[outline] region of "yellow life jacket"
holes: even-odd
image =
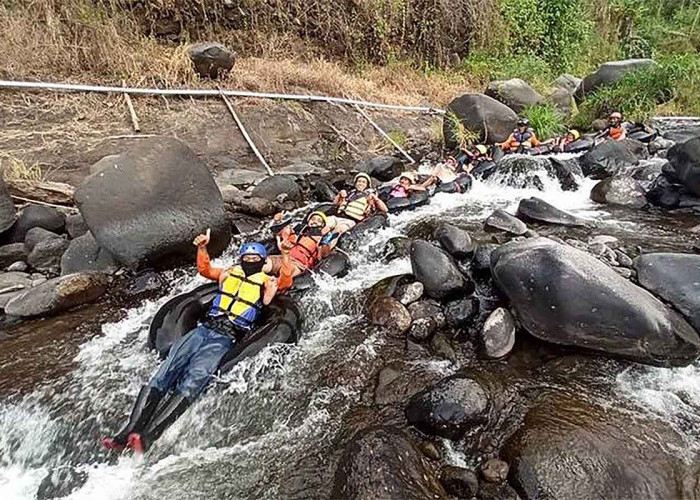
[[[339,213],[347,216],[356,221],[362,221],[364,220],[369,207],[369,200],[367,196],[363,191],[359,193],[355,191],[349,195],[339,209]]]
[[[219,292],[213,303],[213,310],[225,313],[235,325],[244,329],[250,329],[257,318],[263,305],[262,301],[264,284],[270,277],[262,271],[246,277],[241,267],[237,266],[229,270],[229,274],[219,287]]]

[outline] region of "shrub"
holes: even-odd
[[[521,114],[530,120],[530,125],[535,131],[538,137],[543,140],[562,135],[566,130],[564,121],[564,117],[560,111],[552,104],[538,104],[525,109]]]

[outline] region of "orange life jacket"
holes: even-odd
[[[608,132],[611,139],[616,140],[620,140],[621,137],[625,131],[625,130],[622,125],[620,125],[616,127],[609,127],[609,131]]]
[[[313,268],[320,258],[319,243],[315,238],[303,234],[296,237],[295,245],[290,252],[290,258],[301,264],[307,268]]]
[[[510,136],[508,140],[507,147],[511,150],[517,150],[522,144],[528,143],[528,146],[534,135],[530,130],[523,133],[516,130]]]

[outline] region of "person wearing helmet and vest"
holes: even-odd
[[[448,183],[454,181],[460,173],[464,173],[460,167],[457,161],[454,157],[450,156],[442,163],[438,163],[434,168],[427,180],[420,185],[426,189],[433,185],[439,185],[443,183]]]
[[[356,223],[361,222],[372,215],[377,211],[387,213],[388,209],[382,200],[380,200],[375,193],[370,190],[371,180],[368,174],[364,173],[358,173],[354,179],[354,190],[348,192],[342,189],[335,198],[334,203],[337,207],[337,216],[348,219]]]
[[[552,151],[557,152],[566,152],[569,145],[574,142],[580,139],[581,135],[577,130],[571,128],[563,138],[556,139],[552,142],[554,142],[554,146],[552,147]]]
[[[526,149],[539,146],[540,142],[536,136],[533,130],[529,128],[529,120],[524,118],[517,121],[517,127],[506,140],[505,142],[496,145],[500,146],[504,151],[513,153],[520,152]]]
[[[623,124],[622,117],[621,113],[617,112],[610,113],[608,120],[608,125],[606,129],[604,129],[598,137],[601,138],[609,138],[615,141],[620,141],[626,139],[627,133],[625,128]]]
[[[103,438],[102,443],[105,448],[118,450],[127,447],[142,454],[196,399],[206,388],[225,354],[232,349],[237,339],[253,329],[263,307],[270,303],[280,288],[277,280],[269,275],[272,265],[266,261],[267,251],[261,243],[245,243],[240,250],[240,264],[226,269],[212,267],[206,248],[210,238],[210,230],[194,239],[194,244],[198,247],[197,258],[197,267],[200,274],[219,283],[219,291],[205,320],[173,344],[166,358],[148,384],[141,389],[127,424],[114,436]]]
[[[328,237],[342,234],[356,225],[353,221],[337,217],[328,216],[323,212],[314,210],[299,227],[293,228],[291,224],[284,226],[277,234],[278,246],[289,252],[289,265],[285,268],[284,256],[270,256],[268,260],[271,264],[270,273],[274,275],[286,272],[293,278],[315,267],[321,259],[330,254],[337,242],[337,238],[332,240]],[[279,222],[282,218],[282,213],[275,214],[274,221]]]
[[[467,149],[463,149],[464,156],[462,161],[463,165],[462,169],[468,173],[479,164],[485,161],[492,161],[492,156],[489,151],[488,147],[482,144],[478,144]]]
[[[426,188],[416,183],[415,175],[411,172],[404,172],[399,178],[399,182],[390,192],[389,196],[394,198],[398,197],[401,198],[410,197],[411,193],[417,191],[425,191]]]

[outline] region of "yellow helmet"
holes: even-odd
[[[484,155],[488,153],[488,149],[485,145],[481,144],[477,144],[479,145],[476,145],[476,149],[479,153]]]
[[[568,133],[572,135],[574,141],[580,139],[581,135],[580,134],[577,130],[573,129],[569,130]]]
[[[306,220],[310,220],[314,215],[318,216],[323,220],[324,226],[327,225],[328,220],[326,215],[324,212],[320,211],[315,211],[310,213]]]

